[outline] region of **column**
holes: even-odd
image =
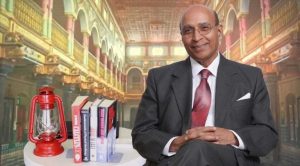
[[[38,89],[43,86],[52,86],[53,84],[53,76],[49,75],[44,75],[41,74],[37,75],[36,79],[36,83],[37,89]]]
[[[73,56],[74,39],[74,33],[75,19],[73,15],[67,15],[67,18],[66,29],[68,33],[68,51],[69,55]]]
[[[90,101],[93,101],[93,98],[91,93],[90,90],[86,90],[82,89],[80,91],[80,95],[81,95],[85,96],[83,95],[90,96],[88,97],[92,100]]]
[[[246,44],[245,46],[246,40],[246,33],[247,29],[246,20],[246,15],[242,15],[239,19],[239,23],[240,37],[240,42],[241,56],[239,57],[243,57],[245,55],[246,51],[245,52]]]
[[[101,57],[100,52],[100,47],[98,46],[96,46],[95,51],[96,56],[95,54],[96,58],[96,72],[98,76],[99,74],[100,60],[100,55]]]
[[[5,2],[6,4],[6,0],[0,0],[0,6],[1,10],[4,9],[2,10],[6,9]],[[1,158],[1,154],[0,156]],[[1,159],[0,161],[1,163]]]
[[[262,29],[262,34],[263,38],[265,38],[271,35],[271,31],[270,27],[271,21],[269,11],[270,13],[270,0],[260,0],[261,8],[261,13]]]
[[[6,7],[7,11],[11,12],[12,13],[13,13],[14,5],[14,1],[12,0],[6,0]],[[5,3],[5,0],[2,0],[2,3]]]
[[[43,35],[45,36],[51,40],[52,23],[52,15],[53,1],[51,0],[43,0],[42,2],[43,18]]]
[[[82,44],[84,48],[84,60],[83,61],[85,66],[88,66],[88,54],[89,50],[88,52],[89,46],[89,34],[87,32],[83,32],[83,43]]]
[[[225,40],[226,50],[226,56],[229,60],[230,58],[230,49],[232,42],[231,37],[231,33],[227,33],[225,36]]]
[[[247,16],[243,15],[239,18],[240,32],[240,43],[241,53],[241,57],[243,57],[246,53],[246,37],[247,27],[246,22],[247,24],[246,17]]]
[[[0,127],[2,130],[4,126],[5,127],[2,122],[3,122],[5,117],[4,116],[4,100],[7,87],[7,75],[13,71],[13,65],[10,64],[6,62],[2,61],[0,63]],[[0,142],[2,145],[2,143],[5,139],[5,137],[1,138],[0,137]],[[3,133],[6,134],[8,133]],[[1,157],[0,160],[1,162]]]
[[[278,132],[279,136],[281,135],[280,130],[280,110],[278,87],[278,77],[276,73],[274,72],[270,73],[265,73],[264,76],[270,99],[270,106],[273,117],[275,121],[275,126]],[[274,149],[273,154],[273,161],[274,161],[278,162],[279,160],[281,143],[281,139],[279,138],[278,146]],[[268,64],[271,65],[273,64]]]

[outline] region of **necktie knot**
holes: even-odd
[[[211,72],[209,70],[205,69],[204,69],[200,71],[201,78],[207,79],[211,74]]]

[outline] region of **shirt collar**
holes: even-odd
[[[220,60],[220,54],[219,51],[217,56],[210,65],[206,68],[204,67],[195,60],[190,56],[191,65],[192,69],[192,76],[194,77],[198,75],[200,71],[204,69],[208,69],[212,74],[212,75],[216,77],[217,76],[217,72]]]

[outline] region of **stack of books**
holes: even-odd
[[[73,144],[73,154],[74,162],[76,163],[93,161],[96,162],[109,162],[115,152],[115,146],[116,142],[118,126],[117,117],[117,101],[103,98],[101,99],[97,99],[92,102],[88,100],[88,96],[78,96],[74,101],[72,105],[72,122]]]

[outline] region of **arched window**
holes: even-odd
[[[142,93],[144,89],[144,79],[142,74],[141,71],[135,68],[131,69],[128,73],[127,80],[127,92],[130,93]]]

